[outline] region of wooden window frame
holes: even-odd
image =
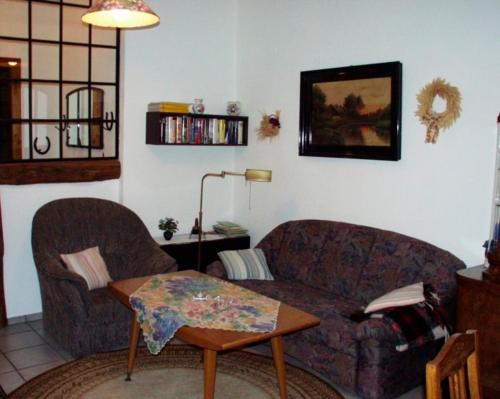
[[[32,24],[31,8],[33,3],[43,3],[60,7],[60,36],[59,41],[37,39],[33,39],[30,32],[27,38],[11,36],[0,36],[0,39],[23,42],[28,42],[31,49],[31,43],[42,42],[59,43],[61,60],[63,44],[86,45],[89,49],[89,79],[81,84],[90,88],[94,85],[107,84],[115,87],[114,131],[115,137],[115,147],[114,156],[99,158],[92,158],[90,140],[89,141],[88,158],[62,158],[63,152],[59,151],[59,158],[43,160],[33,158],[22,160],[15,160],[0,163],[0,184],[10,184],[14,185],[63,182],[84,182],[117,179],[121,176],[121,167],[119,159],[119,127],[120,95],[120,30],[116,29],[116,41],[114,46],[98,45],[91,42],[91,28],[89,28],[89,42],[85,44],[63,42],[62,34],[63,26],[62,7],[79,7],[83,9],[90,7],[90,0],[88,5],[79,5],[70,3],[41,0],[28,0],[29,14],[27,24]],[[92,82],[90,66],[92,62],[91,55],[91,49],[96,47],[113,47],[116,52],[115,64],[116,68],[115,82],[111,83]],[[62,114],[63,108],[62,87],[63,83],[74,83],[62,79],[60,59],[59,64],[59,79],[54,79],[53,84],[59,84],[59,120],[46,120],[47,123],[58,123],[61,130],[64,122]],[[9,120],[4,120],[3,123],[19,124],[24,123],[29,125],[31,146],[32,126],[34,122],[41,122],[32,117],[31,109],[28,118],[24,119],[13,117]],[[32,79],[31,72],[27,79],[14,78],[13,82],[27,82],[30,88],[29,93],[30,102],[29,107],[31,107],[31,84],[38,80]],[[32,58],[30,54],[28,61],[31,69]],[[59,140],[62,142],[62,135]]]

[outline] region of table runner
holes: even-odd
[[[275,329],[276,325],[280,302],[225,281],[208,276],[194,277],[163,274],[154,276],[133,293],[130,297],[131,306],[137,312],[137,319],[142,329],[145,341],[151,353],[158,354],[179,328],[185,325],[195,327],[250,332],[269,332]]]

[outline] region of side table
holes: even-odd
[[[483,389],[484,398],[500,398],[500,284],[484,280],[482,273],[485,269],[484,265],[463,269],[457,272],[458,292],[457,323],[457,328],[460,333],[470,329],[478,330],[479,336],[480,378]]]
[[[176,260],[180,270],[186,270],[191,269],[196,270],[197,266],[198,246],[198,239],[197,235],[181,234],[176,234],[169,242],[162,237],[155,237],[155,239],[162,249]],[[250,247],[250,236],[248,235],[229,237],[219,234],[214,234],[208,233],[203,236],[202,245],[201,272],[206,272],[206,266],[212,262],[219,259],[218,252],[228,250],[246,249]]]

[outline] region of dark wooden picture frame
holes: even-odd
[[[356,158],[398,161],[401,157],[401,115],[402,65],[399,61],[386,63],[372,64],[301,72],[300,124],[299,156],[309,156]]]

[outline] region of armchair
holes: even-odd
[[[98,246],[112,279],[116,280],[175,271],[177,267],[175,260],[159,248],[138,216],[128,208],[108,200],[92,198],[70,198],[52,201],[42,206],[35,214],[32,227],[32,249],[41,289],[44,328],[51,337],[75,357],[82,357],[95,352],[115,350],[126,347],[128,343],[131,313],[110,295],[106,287],[89,291],[87,284],[83,278],[67,269],[60,258],[60,254],[78,252],[90,247]]]

